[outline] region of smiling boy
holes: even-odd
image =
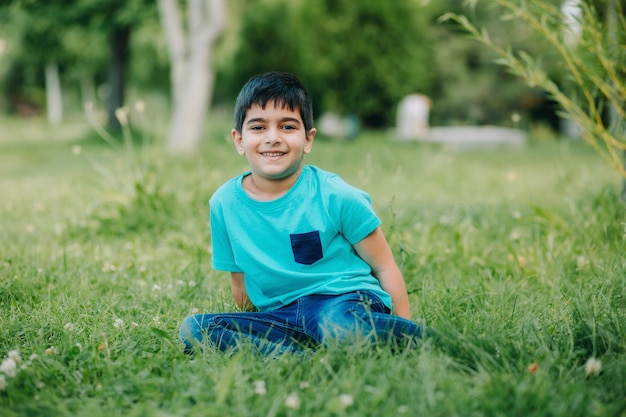
[[[248,159],[250,170],[222,185],[210,199],[210,215],[213,252],[212,266],[216,269],[230,272],[232,293],[242,311],[231,313],[199,314],[188,317],[181,327],[181,339],[190,353],[199,342],[204,341],[221,350],[237,348],[241,342],[250,342],[262,352],[298,351],[305,346],[312,347],[328,345],[330,341],[349,342],[359,338],[372,342],[406,343],[422,336],[422,329],[410,319],[410,308],[404,280],[380,227],[380,220],[373,211],[369,195],[345,182],[339,176],[304,163],[304,155],[311,152],[316,132],[313,123],[311,98],[305,88],[295,76],[287,73],[269,72],[252,77],[242,89],[237,99],[235,111],[235,128],[230,132],[237,152]]]

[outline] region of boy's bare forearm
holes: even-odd
[[[249,299],[246,291],[242,273],[231,273],[231,289],[234,300],[238,307],[243,311],[250,311],[254,310],[254,307]]]
[[[377,277],[378,278],[382,288],[391,295],[393,307],[392,312],[397,315],[404,318],[409,319],[411,318],[410,305],[406,288],[402,274],[398,268],[392,268],[392,270],[380,273]]]

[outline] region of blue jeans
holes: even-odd
[[[363,340],[369,344],[388,343],[398,347],[410,344],[423,336],[424,330],[414,322],[391,314],[379,297],[372,293],[360,291],[338,295],[312,295],[306,296],[276,310],[267,312],[244,312],[209,314],[198,314],[187,317],[182,324],[180,331],[180,339],[184,343],[186,352],[191,353],[204,342],[224,352],[236,348],[242,343],[251,345],[261,353],[297,352],[307,348],[326,346],[333,342],[347,344]]]

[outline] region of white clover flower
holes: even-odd
[[[153,291],[159,291],[161,290],[161,286],[157,284],[154,284],[152,288]]]
[[[192,308],[191,313],[192,314],[198,314],[202,311],[198,308]]]
[[[154,316],[153,319],[153,321],[155,325],[159,325],[161,324],[159,316]]]
[[[34,353],[30,355],[29,360],[29,361],[33,361],[37,359],[38,357],[39,356],[35,353]]]
[[[135,102],[135,108],[137,112],[142,113],[145,111],[145,103],[143,100],[139,100]]]
[[[585,365],[585,370],[587,375],[589,376],[593,376],[597,375],[601,372],[602,368],[602,362],[598,359],[592,357],[587,360],[587,361]]]
[[[113,272],[117,271],[117,266],[109,262],[105,262],[105,263],[102,268],[102,271],[105,272]]]
[[[0,391],[4,391],[7,389],[8,385],[8,384],[4,375],[0,374]]]
[[[258,395],[265,395],[267,392],[265,381],[261,380],[258,380],[254,382],[254,388],[255,386],[254,392]]]
[[[285,399],[285,405],[287,408],[294,409],[298,409],[300,406],[300,399],[297,393],[290,393]]]
[[[191,281],[188,283],[189,287],[194,287],[196,286],[196,282],[195,281]]]
[[[122,107],[115,110],[115,115],[118,120],[122,126],[124,126],[128,125],[128,121],[127,114],[128,109],[124,107]]]
[[[12,359],[17,363],[19,363],[21,361],[21,357],[19,351],[17,350],[12,350],[8,352],[7,356]]]
[[[53,345],[45,350],[45,354],[48,355],[53,355],[57,353],[57,351],[55,347]]]
[[[64,325],[64,329],[67,331],[71,331],[74,330],[74,326],[73,323],[69,322]]]
[[[353,405],[354,403],[354,399],[352,395],[348,394],[340,394],[338,398],[340,407],[343,408],[347,408]]]
[[[123,327],[124,323],[123,319],[117,318],[114,322],[113,326],[118,329],[121,329]]]
[[[2,362],[0,366],[0,372],[4,373],[5,374],[9,377],[15,377],[17,372],[17,365],[16,361],[12,358],[9,357]]]

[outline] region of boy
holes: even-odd
[[[347,184],[336,175],[304,163],[303,157],[311,151],[316,130],[313,126],[312,103],[308,92],[296,77],[287,73],[269,72],[252,77],[242,89],[236,101],[235,126],[231,133],[237,152],[248,159],[250,171],[232,179],[220,187],[210,199],[210,217],[213,251],[212,268],[230,272],[232,293],[242,312],[192,315],[184,320],[180,335],[188,353],[202,340],[223,351],[238,347],[241,342],[250,343],[263,353],[291,351],[328,344],[333,340],[343,343],[354,340],[404,342],[421,337],[421,328],[410,320],[410,309],[404,280],[380,227],[380,221],[372,209],[369,195]]]

